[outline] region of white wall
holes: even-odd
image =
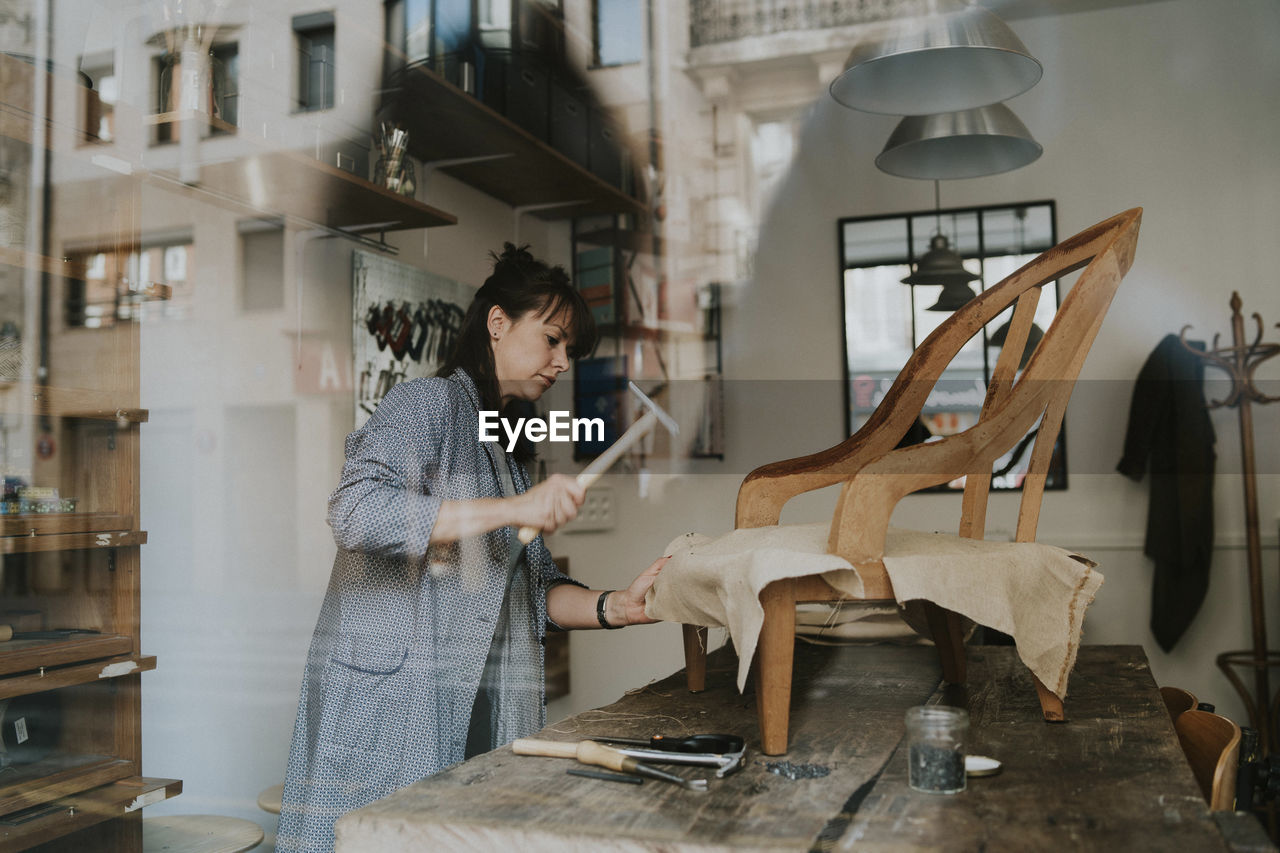
[[[1159,652],[1148,630],[1151,564],[1141,553],[1148,488],[1116,475],[1133,377],[1161,337],[1191,323],[1199,336],[1229,335],[1227,300],[1233,288],[1271,324],[1280,318],[1280,293],[1270,266],[1273,224],[1280,218],[1280,111],[1275,109],[1275,83],[1280,77],[1280,7],[1264,0],[1232,4],[1229,11],[1192,0],[1179,0],[1104,11],[1015,21],[1014,29],[1045,66],[1042,82],[1010,104],[1046,149],[1037,163],[1010,174],[942,185],[944,207],[1055,198],[1060,238],[1130,206],[1146,208],[1138,255],[1089,358],[1067,422],[1071,488],[1045,496],[1040,538],[1096,557],[1107,579],[1086,621],[1086,642],[1145,645],[1158,681],[1187,687],[1239,720],[1245,716],[1234,692],[1212,663],[1217,652],[1249,647],[1243,515],[1235,412],[1213,414],[1218,437],[1217,540],[1210,591],[1201,613],[1171,655]],[[661,500],[637,500],[635,483],[614,490],[624,495],[620,527],[611,534],[557,535],[553,548],[584,564],[622,553],[639,565],[682,529],[720,532],[731,526],[733,498],[740,476],[759,463],[820,449],[842,439],[841,352],[836,226],[839,217],[932,208],[932,185],[880,174],[872,162],[897,119],[847,111],[821,93],[804,128],[800,152],[761,230],[755,279],[733,297],[724,317],[729,451],[724,464],[698,463],[703,473],[683,474],[661,489]],[[573,691],[565,713],[610,701],[651,674],[679,667],[677,627],[659,626],[573,640]],[[1276,594],[1276,529],[1280,506],[1280,405],[1254,409],[1269,616],[1273,639],[1280,630]],[[959,496],[925,495],[906,499],[894,521],[936,526],[938,514],[957,515]],[[830,508],[833,494],[798,500],[783,520],[817,520]],[[791,380],[795,399],[763,380]],[[627,573],[617,569],[609,577],[617,586]],[[1270,364],[1260,378],[1277,376]]]

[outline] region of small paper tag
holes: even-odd
[[[25,742],[29,739],[25,717],[20,717],[14,723],[16,741],[19,745]]]

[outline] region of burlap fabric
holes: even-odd
[[[899,603],[926,599],[1014,637],[1021,660],[1059,697],[1066,698],[1068,677],[1077,654],[1085,611],[1103,580],[1092,561],[1059,548],[1039,543],[994,542],[889,528],[883,561]],[[646,611],[651,617],[668,621],[727,628],[740,655],[738,686],[743,689],[764,617],[758,595],[767,584],[778,579],[817,574],[839,591],[854,597],[863,595],[863,585],[854,568],[843,558],[826,552],[829,523],[738,529],[715,539],[691,532],[675,539],[663,553],[672,555],[646,598]]]

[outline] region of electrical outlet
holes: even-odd
[[[562,528],[560,532],[570,533],[604,531],[613,529],[615,525],[615,514],[613,489],[609,486],[596,486],[587,490],[584,502],[576,518]]]

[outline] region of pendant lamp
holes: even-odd
[[[940,285],[942,289],[937,301],[924,310],[937,311],[955,311],[977,296],[968,283],[981,277],[965,268],[960,257],[950,246],[947,237],[941,233],[939,184],[935,180],[935,209],[937,213],[937,232],[930,238],[930,249],[919,259],[915,272],[900,280],[906,285]]]
[[[1044,336],[1044,332],[1038,325],[1033,322],[1028,332],[1027,340],[1019,360],[1018,370],[1025,368],[1036,347]],[[988,340],[988,348],[1003,348],[1011,327],[1012,319],[1000,326],[991,336]]]
[[[835,101],[861,111],[898,115],[921,115],[965,110],[1006,100],[1030,89],[1041,77],[1044,69],[1002,19],[981,6],[971,5],[949,11],[938,11],[937,0],[928,0],[929,13],[884,24],[874,36],[854,46],[843,71],[829,86]]]
[[[1025,166],[1038,158],[1043,149],[1013,112],[1002,103],[967,110],[931,115],[907,116],[898,124],[875,161],[878,168],[887,173],[901,177],[920,179],[964,179],[997,174]]]

